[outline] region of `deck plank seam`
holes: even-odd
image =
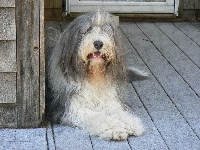
[[[147,113],[151,120],[153,124],[156,128],[156,130],[159,134],[160,136],[163,140],[163,141],[167,147],[169,149],[170,149],[165,140],[161,133],[155,124],[152,117],[149,112],[147,108],[139,94],[137,90],[133,84],[131,83],[132,86],[139,99]],[[155,80],[157,79],[154,77],[152,77],[156,79]],[[149,69],[148,66],[147,68]]]
[[[46,127],[46,138],[45,136],[47,145],[47,150],[49,150],[49,143],[48,136],[48,132],[47,131],[48,127]]]
[[[94,150],[94,147],[91,136],[89,135],[90,142],[92,147],[92,150]]]
[[[158,128],[155,124],[152,118],[152,117],[149,112],[147,108],[139,95],[138,91],[136,89],[132,83],[132,87],[133,86],[136,93],[145,109],[151,120],[153,124],[156,128],[159,134],[163,140],[168,149],[169,149],[169,147],[166,142],[164,138]],[[122,32],[125,36],[131,45],[135,50],[136,52],[143,62],[148,69],[149,71],[153,76],[153,78],[155,78],[155,79],[164,91],[165,93],[169,97],[165,90],[163,89],[162,85],[160,85],[160,83],[156,77],[154,75],[152,71],[151,71],[149,67],[138,52],[129,39],[126,35],[121,28],[119,28],[123,31]],[[175,104],[175,108],[179,111],[180,114],[180,112],[177,108]],[[171,100],[170,97],[169,99]],[[174,103],[173,104],[174,106]]]
[[[175,43],[175,47],[176,45],[178,49],[179,48],[186,57],[196,66],[200,69],[200,66],[193,61],[190,57],[190,56],[187,55],[175,42],[167,35],[163,32],[161,28],[159,28],[154,22],[154,25],[167,37],[174,45]],[[182,32],[182,31],[181,30],[181,32]]]
[[[189,38],[192,40],[190,41],[192,41],[198,45],[200,48],[200,44],[199,44],[190,37],[184,32],[174,23],[172,22],[173,25],[180,31]],[[196,28],[193,24],[190,23],[190,24]],[[197,28],[197,30],[200,30],[200,29]]]
[[[53,126],[51,123],[50,125],[52,133],[53,139],[55,150],[56,150],[56,146],[55,135],[54,131]]]
[[[149,40],[157,50],[164,58],[168,63],[174,70],[183,80],[195,94],[196,96],[200,98],[200,94],[199,96],[198,93],[194,90],[190,84],[178,71],[177,69],[176,71],[176,69],[172,63],[165,57],[166,56],[162,54],[162,53],[156,45],[152,42],[151,41],[147,35],[141,30],[137,24],[136,24],[138,27],[142,32]],[[192,61],[192,63],[200,69],[190,58],[191,57],[186,56],[188,55],[184,53],[172,40],[164,33],[162,31],[156,24],[154,24],[168,39],[174,43],[181,52],[183,52],[186,57],[190,60]]]
[[[200,94],[199,96],[198,93],[194,90],[190,84],[178,71],[177,69],[176,71],[176,69],[172,63],[164,56],[166,55],[163,55],[163,54],[159,49],[151,40],[142,30],[138,25],[136,22],[136,25],[141,31],[145,36],[148,40],[149,38],[149,42],[153,43],[152,44],[161,55],[167,62],[174,70],[181,78],[185,82],[187,86],[189,86],[190,89],[194,92],[196,96],[200,98]],[[178,46],[179,50],[183,51],[179,48]],[[159,30],[161,29],[159,28],[158,28]],[[169,38],[168,35],[167,38]],[[157,27],[156,24],[155,26]],[[185,53],[184,54],[187,56]],[[197,67],[199,68],[198,65]],[[166,35],[165,33],[164,35]]]
[[[123,33],[128,40],[132,46],[136,51],[136,52],[146,66],[149,70],[152,75],[153,75],[155,79],[161,87],[162,88],[164,92],[170,100],[179,113],[183,118],[188,126],[189,128],[190,126],[190,128],[197,137],[199,139],[200,139],[196,132],[195,131],[190,125],[189,123],[181,112],[180,109],[177,108],[177,106],[172,99],[165,89],[157,78],[146,63],[138,52],[137,50],[126,35],[125,34],[122,29],[121,29]],[[136,25],[147,38],[149,39],[138,26],[137,23]],[[161,134],[161,138],[162,137],[164,141],[165,142],[164,138],[162,136]],[[155,127],[159,130],[156,125]],[[161,133],[160,130],[159,133]],[[161,55],[163,56],[162,53]],[[168,62],[167,59],[166,61]],[[170,63],[169,65],[171,66]],[[177,72],[176,69],[175,71]],[[168,145],[167,146],[169,149]],[[174,68],[173,66],[172,68]],[[165,60],[165,57],[164,58]],[[182,79],[182,76],[181,77]],[[150,117],[151,119],[151,116]]]
[[[199,26],[195,24],[198,22],[192,22],[194,23],[190,23],[199,30],[200,30],[200,24],[199,22]]]
[[[151,73],[162,88],[167,95],[170,100],[175,107],[186,122],[190,128],[200,141],[200,137],[198,135],[187,120],[181,112],[181,111],[174,102],[173,99],[172,97],[171,99],[171,97],[165,89],[157,78],[150,69],[144,61],[137,51],[137,49],[135,49],[137,53],[142,60],[148,68],[149,69]],[[147,38],[149,39],[149,40],[158,51],[162,56],[174,70],[189,87],[197,96],[198,97],[199,97],[198,95],[187,82],[177,71],[173,66],[166,58],[159,50],[153,42],[151,42],[151,41],[145,33],[143,32],[137,24],[136,22],[136,25],[146,37]],[[132,46],[132,43],[131,44]]]
[[[130,138],[129,136],[127,140],[126,140],[130,149],[131,150],[132,150],[132,148],[130,144],[129,139]]]

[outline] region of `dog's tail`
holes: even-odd
[[[138,69],[139,68],[132,67],[128,67],[127,70],[128,79],[130,82],[133,81],[137,81],[146,80],[150,78],[148,73]]]

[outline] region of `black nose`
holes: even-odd
[[[98,40],[99,41],[95,41],[94,43],[94,47],[98,50],[100,50],[103,46],[103,42]]]

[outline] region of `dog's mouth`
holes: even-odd
[[[96,52],[89,54],[87,57],[87,59],[98,59],[96,60],[100,59],[104,59],[104,61],[106,57],[105,56],[105,55],[100,52]]]

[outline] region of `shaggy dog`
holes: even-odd
[[[49,58],[47,72],[48,77],[47,81],[49,90],[48,89],[47,115],[49,120],[54,123],[59,123],[64,125],[68,125],[81,128],[93,135],[106,139],[120,140],[127,139],[128,135],[140,136],[144,131],[143,126],[140,119],[131,112],[124,103],[126,96],[126,86],[129,80],[140,80],[148,78],[147,74],[135,68],[127,68],[124,58],[125,58],[125,52],[123,48],[120,33],[119,26],[116,22],[113,15],[103,11],[98,10],[98,11],[88,13],[78,17],[71,23],[63,33],[55,47],[52,51]]]

